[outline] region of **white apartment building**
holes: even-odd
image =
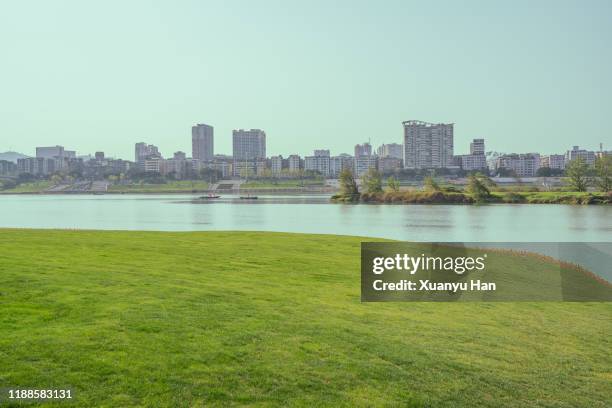
[[[586,163],[586,164],[590,166],[594,164],[596,156],[594,151],[589,151],[579,148],[579,146],[573,146],[573,150],[568,150],[565,155],[565,164],[567,165],[571,161],[578,158],[582,158]]]
[[[459,156],[460,160],[460,165],[463,170],[468,171],[473,171],[482,170],[487,168],[486,156],[483,154],[471,154],[467,155],[463,155]]]
[[[300,171],[301,167],[301,159],[299,155],[294,154],[289,156],[287,160],[288,162],[288,168],[290,173],[296,173]]]
[[[304,167],[305,171],[315,171],[319,173],[324,176],[328,176],[330,173],[330,159],[329,150],[315,150],[313,156],[309,156],[305,157],[305,162]]]
[[[238,130],[233,130],[233,155],[234,161],[240,161],[258,159],[266,159],[266,135],[264,131],[259,129],[252,129],[248,130],[240,129]]]
[[[551,155],[541,156],[540,161],[540,167],[542,167],[561,170],[565,169],[565,156],[560,154],[553,154]]]
[[[404,130],[404,168],[411,169],[446,168],[453,167],[453,156],[454,143],[453,124],[435,124],[414,120],[403,122]]]
[[[540,155],[536,153],[529,153],[527,154],[513,154],[501,155],[496,158],[496,169],[501,169],[501,168],[513,171],[519,177],[535,177],[540,165]]]
[[[329,175],[332,177],[338,177],[343,170],[347,169],[353,172],[354,161],[353,157],[347,154],[342,154],[338,156],[334,156],[330,158],[330,166]]]
[[[277,155],[279,156],[272,156],[270,159],[270,163],[271,171],[273,175],[280,175],[282,171],[283,165],[283,159],[282,155]]]

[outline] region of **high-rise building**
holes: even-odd
[[[266,135],[264,131],[259,129],[252,129],[248,130],[241,129],[233,131],[233,155],[234,161],[241,161],[259,159],[266,159]]]
[[[36,158],[48,158],[50,159],[57,158],[64,159],[64,146],[53,146],[51,147],[36,147]]]
[[[214,129],[212,126],[204,124],[198,124],[192,127],[192,158],[197,160],[208,161],[212,161],[214,154]]]
[[[453,124],[435,124],[414,120],[403,122],[404,130],[404,167],[411,169],[446,168],[453,166]]]
[[[473,139],[473,140],[470,144],[470,154],[473,155],[484,155],[485,153],[485,144],[484,139]]]
[[[148,145],[142,142],[140,142],[135,144],[135,163],[143,162],[142,161],[149,156],[161,156],[158,147],[154,145]]]
[[[379,157],[387,157],[401,159],[403,158],[403,145],[396,143],[392,143],[388,144],[383,144],[377,149],[377,153]]]
[[[364,156],[371,156],[372,154],[372,146],[367,142],[364,143],[355,145],[354,151],[354,155],[355,157]]]

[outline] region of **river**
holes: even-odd
[[[301,196],[297,195],[277,196],[260,195],[258,200],[244,200],[228,195],[212,200],[199,200],[194,195],[91,195],[0,195],[0,227],[31,228],[182,231],[230,230],[269,231],[333,234],[388,238],[401,240],[433,242],[560,242],[602,243],[610,242],[612,235],[612,206],[531,205],[518,205],[502,204],[478,206],[468,205],[372,205],[331,204],[325,195]],[[585,260],[578,262],[597,270],[590,262],[592,254]],[[604,270],[598,272],[611,280],[612,275]],[[603,252],[608,252],[611,245],[606,245]]]

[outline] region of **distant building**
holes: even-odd
[[[496,170],[503,169],[509,170],[520,177],[535,177],[540,165],[540,155],[536,153],[529,153],[527,154],[511,154],[501,155],[496,158]]]
[[[234,161],[240,161],[258,159],[266,159],[266,135],[264,131],[259,129],[254,129],[246,130],[241,129],[233,131],[233,155]]]
[[[282,155],[277,155],[279,156],[272,156],[270,159],[270,166],[272,174],[277,176],[281,174],[283,167],[283,159]]]
[[[208,167],[219,172],[220,173],[222,178],[230,178],[232,174],[232,164],[231,162],[223,161],[219,161],[213,160],[213,162]]]
[[[95,153],[95,160],[98,161],[103,161],[105,157],[105,156],[104,152],[98,151],[96,152]]]
[[[485,143],[484,139],[473,139],[473,140],[470,144],[470,154],[473,155],[485,155]]]
[[[313,156],[309,156],[305,157],[304,168],[305,171],[314,171],[324,176],[328,176],[330,173],[330,154],[329,150],[315,150]]]
[[[49,175],[67,169],[64,159],[54,158],[37,157],[35,158],[20,158],[17,162],[17,169],[18,173],[25,173],[35,175]]]
[[[590,166],[594,164],[596,156],[594,151],[589,151],[579,148],[579,146],[573,146],[573,150],[568,150],[565,155],[565,165],[568,165],[571,161],[576,159],[581,158],[586,162],[586,164]]]
[[[186,158],[186,154],[181,151],[173,153],[173,158],[164,160],[159,160],[159,172],[163,175],[173,174],[175,178],[180,179],[186,178],[190,175],[192,168],[192,162]],[[149,167],[151,169],[155,169],[155,165],[153,164],[158,156],[150,156]]]
[[[487,162],[485,152],[485,144],[484,139],[474,139],[470,144],[470,154],[457,156],[458,162],[457,164],[465,171],[476,171],[483,170],[487,169]]]
[[[372,155],[363,155],[361,156],[355,157],[354,161],[355,163],[355,173],[358,178],[362,176],[371,168],[377,169],[378,165],[377,161],[377,157]]]
[[[600,158],[608,156],[612,156],[612,151],[606,151],[600,150],[595,153],[596,158]]]
[[[162,157],[157,146],[141,142],[135,144],[135,163],[143,163],[144,159],[150,156],[157,156]]]
[[[548,168],[552,169],[565,170],[565,156],[560,154],[553,154],[551,155],[541,156],[540,161],[540,167]]]
[[[266,166],[266,159],[253,159],[251,160],[234,161],[233,166],[233,175],[237,177],[246,178],[256,176],[261,176],[265,174]]]
[[[0,175],[7,176],[13,175],[17,174],[18,170],[17,164],[11,161],[4,160],[0,160]]]
[[[214,129],[212,126],[205,124],[198,124],[192,127],[192,158],[197,160],[212,161],[214,154]]]
[[[453,124],[435,124],[414,120],[403,122],[404,130],[404,167],[410,169],[448,168],[453,166],[453,153],[454,145]]]
[[[377,151],[378,157],[388,157],[392,158],[403,159],[403,144],[392,143],[390,144],[384,144],[379,147]]]
[[[342,171],[347,169],[352,172],[354,171],[354,157],[348,154],[340,154],[342,155],[330,157],[330,166],[329,175],[333,177],[338,177]]]
[[[146,172],[151,172],[162,173],[163,167],[162,168],[164,159],[160,156],[153,155],[146,158],[142,161],[142,169]]]
[[[36,147],[36,158],[47,158],[51,159],[56,158],[65,158],[64,150],[64,146],[59,146],[45,147]]]
[[[354,151],[354,155],[355,157],[362,156],[371,156],[372,154],[372,146],[367,141],[366,143],[360,144],[355,145]]]
[[[475,171],[482,170],[487,168],[487,163],[485,154],[470,154],[468,155],[464,155],[458,156],[460,160],[460,165],[463,170],[468,171]]]
[[[299,155],[294,154],[289,156],[287,160],[288,162],[288,166],[289,172],[294,174],[299,172],[302,167],[301,161],[302,163],[302,161]]]
[[[396,157],[386,156],[384,157],[379,157],[377,162],[378,170],[381,174],[388,174],[396,172],[402,168],[403,163],[402,159]]]

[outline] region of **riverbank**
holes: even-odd
[[[612,329],[610,303],[412,303],[366,304],[360,302],[359,253],[361,238],[315,235],[247,232],[174,233],[35,230],[1,230],[0,243],[3,259],[0,276],[0,349],[5,350],[3,380],[6,384],[55,384],[74,387],[78,406],[320,405],[485,406],[581,406],[604,407],[612,397],[607,381],[611,362],[606,336]],[[552,264],[536,257],[528,262],[542,272]]]
[[[348,203],[391,204],[480,204],[494,203],[515,204],[562,204],[585,205],[612,205],[612,193],[562,192],[493,192],[487,197],[479,201],[475,200],[472,195],[462,192],[430,191],[414,191],[392,192],[377,193],[371,194],[365,193],[349,196],[339,194],[331,197],[331,202]]]

